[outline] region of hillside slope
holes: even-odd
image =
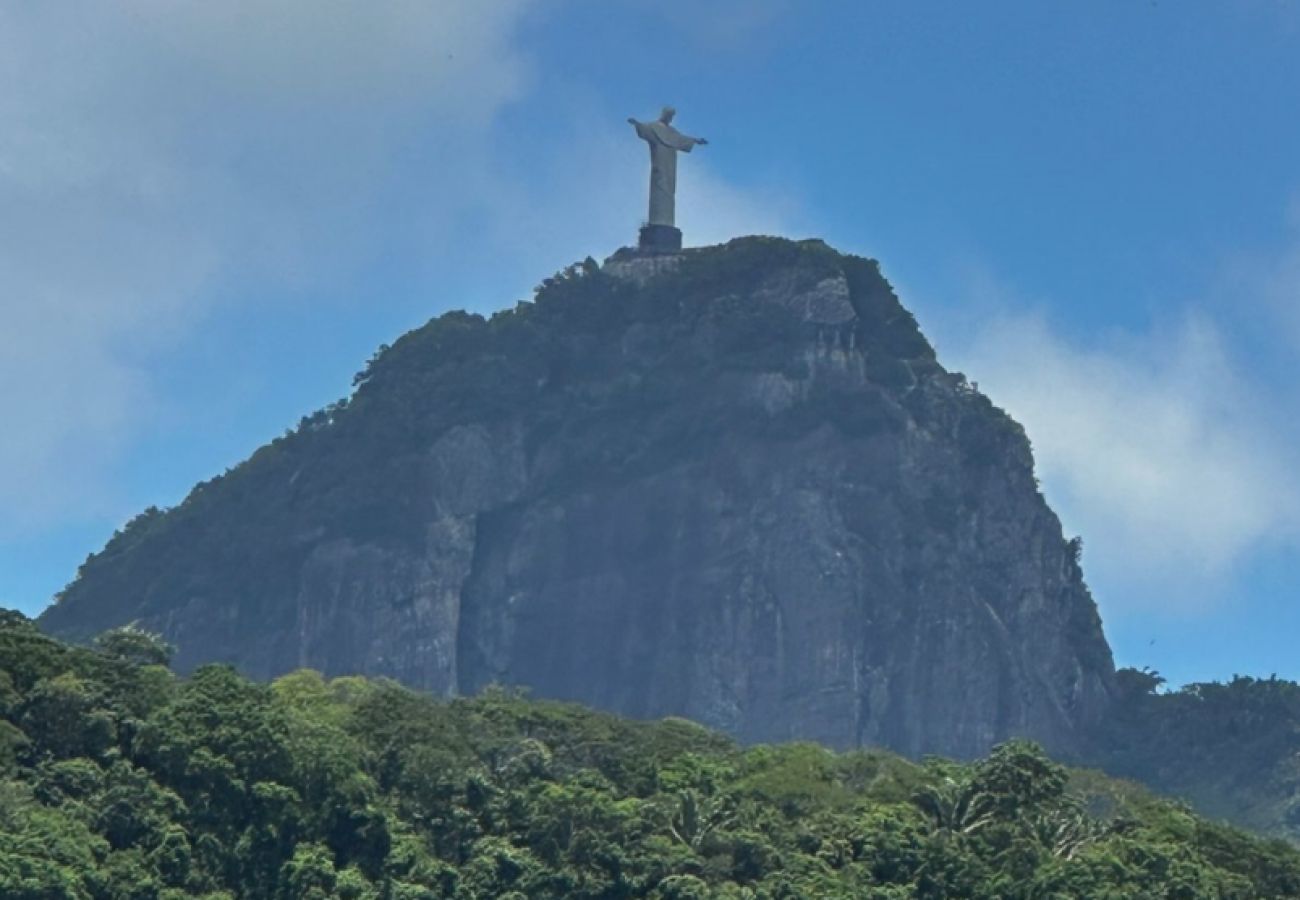
[[[543,284],[534,301],[490,318],[450,313],[405,336],[370,361],[351,400],[316,414],[227,474],[198,486],[178,508],[141,515],[91,560],[40,622],[50,633],[77,640],[134,620],[178,644],[181,669],[224,660],[259,678],[309,665],[328,674],[368,673],[451,696],[500,682],[638,717],[686,716],[750,741],[801,738],[843,747],[875,743],[905,752],[974,756],[1011,735],[1027,735],[1066,753],[1105,708],[1114,676],[1110,653],[1071,545],[1037,489],[1029,445],[1021,428],[958,375],[947,372],[872,261],[839,254],[821,243],[748,238],[662,260],[618,254],[601,268],[589,261]]]
[[[657,900],[828,898],[1023,900],[1051,897],[1277,900],[1300,897],[1300,852],[1204,821],[1131,785],[1063,769],[1026,742],[1006,743],[970,766],[931,760],[921,767],[879,750],[835,754],[812,744],[739,748],[722,736],[685,721],[633,722],[566,704],[530,701],[502,690],[443,703],[388,683],[299,671],[267,684],[250,682],[224,666],[204,667],[182,681],[163,668],[167,650],[137,631],[108,635],[97,653],[44,638],[23,617],[0,611],[0,895],[15,900],[60,897],[248,898],[373,900],[653,898]]]

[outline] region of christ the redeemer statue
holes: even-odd
[[[681,232],[675,227],[675,201],[677,152],[691,152],[693,146],[707,144],[706,140],[685,135],[670,125],[676,111],[671,107],[665,107],[657,121],[641,122],[633,118],[627,119],[636,130],[638,136],[649,144],[651,159],[648,224],[642,228],[640,245],[643,250],[675,250],[681,248]]]

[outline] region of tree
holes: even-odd
[[[104,753],[115,742],[116,731],[112,716],[99,705],[103,692],[99,685],[68,672],[40,681],[25,698],[19,720],[20,727],[32,743],[35,752],[55,758],[96,757]]]
[[[136,666],[153,665],[168,666],[175,652],[175,647],[164,640],[161,636],[141,629],[132,624],[103,632],[94,639],[94,646],[105,656]]]
[[[971,785],[976,792],[986,795],[997,812],[1004,817],[1012,817],[1029,811],[1059,799],[1064,793],[1068,778],[1064,768],[1047,757],[1040,746],[1030,741],[1015,739],[994,747],[989,756],[975,765]]]
[[[913,803],[927,817],[933,831],[954,834],[974,834],[995,821],[996,802],[994,798],[969,782],[961,782],[951,777],[945,777],[942,781],[924,786],[913,797]]]
[[[921,767],[881,751],[840,754],[809,744],[746,748],[682,722],[641,723],[504,691],[444,702],[386,683],[297,672],[265,687],[219,665],[178,680],[154,664],[137,665],[0,624],[0,672],[8,718],[0,718],[0,897],[24,900],[123,898],[426,900],[486,897],[549,900],[830,897],[1020,900],[1061,897],[1300,898],[1300,852],[1198,818],[1190,811],[1094,773],[1069,773],[1031,743],[1012,740],[971,765],[931,760]],[[1287,686],[1254,680],[1178,696],[1178,701],[1244,728],[1295,697]]]

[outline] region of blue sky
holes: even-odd
[[[134,0],[95,7],[61,2],[0,5],[0,447],[0,603],[36,613],[119,524],[148,504],[166,505],[339,395],[376,346],[448,309],[509,307],[554,269],[631,241],[644,204],[645,152],[623,121],[674,103],[682,129],[711,141],[682,162],[678,218],[691,244],[752,232],[823,237],[841,250],[877,257],[949,367],[962,370],[1028,427],[1046,494],[1071,534],[1083,534],[1085,567],[1120,664],[1154,666],[1176,683],[1246,673],[1300,677],[1293,636],[1300,632],[1300,401],[1294,391],[1300,342],[1300,6],[1279,1],[1027,3],[515,0],[354,5],[307,2],[189,4]]]

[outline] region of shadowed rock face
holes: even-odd
[[[437,693],[468,693],[498,681],[636,716],[686,715],[749,740],[814,739],[838,746],[879,743],[912,754],[974,755],[1009,735],[1030,735],[1067,754],[1107,703],[1114,671],[1093,602],[1059,523],[1036,489],[1029,446],[1021,428],[957,375],[945,371],[872,262],[838,254],[820,243],[750,238],[665,259],[621,255],[547,281],[534,302],[490,319],[450,313],[405,336],[370,362],[350,403],[318,413],[223,477],[199,486],[177,509],[141,516],[86,565],[41,625],[55,634],[78,639],[133,619],[179,644],[181,667],[227,660],[260,677],[300,667],[386,675]]]

